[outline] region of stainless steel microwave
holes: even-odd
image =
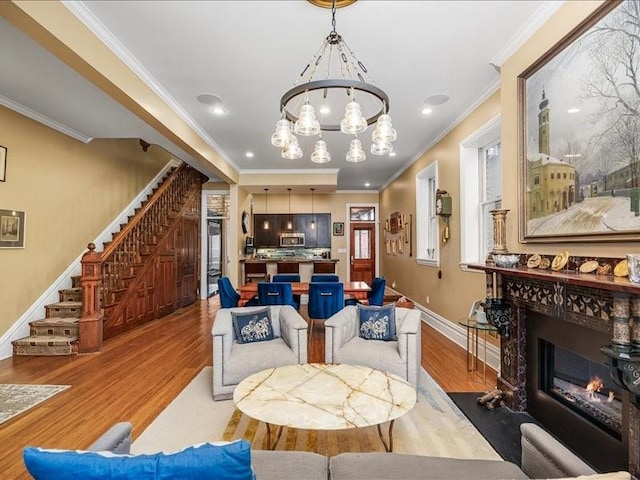
[[[305,246],[305,233],[282,233],[280,236],[280,247],[286,247]]]

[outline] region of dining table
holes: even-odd
[[[372,289],[365,281],[354,281],[352,282],[343,282],[345,297],[350,295],[350,298],[361,299],[367,299],[367,293]],[[245,306],[247,302],[258,294],[258,282],[249,282],[239,287],[240,299],[238,303],[240,307]],[[292,286],[292,290],[294,295],[308,294],[310,282],[290,282]]]

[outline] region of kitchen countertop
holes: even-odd
[[[240,262],[252,263],[259,262],[265,262],[269,263],[282,262],[309,263],[320,262],[325,262],[327,263],[334,262],[334,263],[339,261],[339,259],[325,259],[321,258],[317,259],[300,257],[285,257],[283,258],[248,258],[240,259]]]

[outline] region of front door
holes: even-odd
[[[370,285],[375,277],[375,223],[350,223],[350,281],[363,281]]]

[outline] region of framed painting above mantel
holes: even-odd
[[[521,242],[548,242],[625,241],[640,239],[640,4],[630,0],[605,2],[590,16],[518,77],[519,129],[519,232]]]

